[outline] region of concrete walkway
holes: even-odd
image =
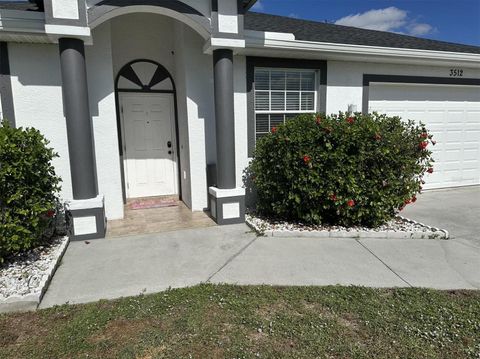
[[[226,226],[96,241],[71,243],[62,262],[41,304],[42,308],[65,303],[79,303],[161,291],[171,287],[184,287],[206,282],[240,284],[303,285],[353,285],[377,287],[428,287],[440,289],[480,289],[480,247],[478,239],[478,221],[471,222],[470,212],[477,213],[479,206],[478,201],[465,209],[468,213],[459,213],[465,206],[458,200],[455,208],[453,200],[444,201],[445,191],[425,193],[407,215],[414,218],[418,215],[428,216],[430,201],[440,212],[439,217],[426,218],[426,222],[450,230],[454,239],[448,241],[438,240],[344,239],[274,238],[257,237],[246,225]],[[458,199],[461,194],[466,201],[477,192],[478,188],[459,190],[450,196]]]

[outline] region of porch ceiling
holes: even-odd
[[[96,0],[88,9],[88,18],[89,26],[93,28],[106,21],[120,15],[138,12],[145,12],[154,13],[171,17],[184,23],[192,28],[201,35],[205,39],[209,38],[211,31],[210,20],[198,10],[183,2],[171,0]]]

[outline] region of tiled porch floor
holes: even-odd
[[[216,224],[205,212],[192,212],[182,201],[178,201],[178,206],[170,207],[132,210],[125,206],[125,219],[108,221],[106,238],[111,238],[118,237],[141,234],[158,233],[173,231],[183,229],[191,229],[215,226]]]

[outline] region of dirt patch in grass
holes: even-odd
[[[33,337],[40,337],[47,335],[49,328],[45,324],[41,317],[40,318],[36,312],[28,312],[27,313],[15,314],[5,317],[5,320],[0,320],[0,346],[15,345],[21,345],[21,343],[29,340]]]
[[[137,320],[117,319],[108,323],[106,327],[100,332],[96,333],[89,338],[88,341],[93,344],[97,344],[101,342],[107,342],[111,343],[115,345],[121,344],[131,340],[139,335],[143,331],[147,328],[152,326],[152,321],[144,319],[145,320]]]
[[[339,316],[337,319],[340,324],[341,325],[350,330],[353,332],[358,333],[360,330],[360,325],[358,319],[358,318],[353,317],[355,316],[349,313],[342,316]]]
[[[260,318],[264,320],[271,320],[275,318],[278,314],[284,313],[288,310],[287,308],[287,304],[283,301],[279,301],[269,304],[263,305],[259,307],[255,310],[255,314]]]
[[[453,290],[445,292],[448,294],[448,295],[454,298],[461,298],[459,299],[468,298],[478,298],[479,296],[479,291],[467,290]]]

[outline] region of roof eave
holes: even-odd
[[[294,40],[290,34],[284,33],[263,33],[263,37],[258,31],[250,31],[245,38],[246,42],[246,52],[249,49],[262,49],[267,52],[273,50],[299,52],[307,52],[320,54],[324,56],[336,57],[343,60],[350,58],[375,59],[391,60],[395,62],[415,63],[426,62],[433,62],[447,64],[456,64],[461,63],[466,66],[480,68],[480,54],[429,50],[405,48],[387,47],[359,45],[336,43],[314,42],[299,40]]]

